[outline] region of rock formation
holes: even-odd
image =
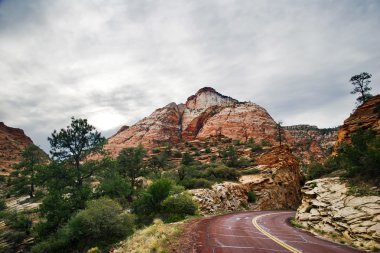
[[[266,110],[260,106],[251,102],[240,102],[230,97],[222,95],[210,87],[206,87],[199,90],[196,94],[189,97],[185,104],[178,104],[172,103],[155,111],[149,116],[141,120],[131,127],[123,127],[113,136],[109,140],[105,148],[115,157],[124,147],[129,147],[136,146],[140,143],[149,148],[160,146],[166,143],[177,144],[182,141],[203,140],[212,137],[224,137],[236,140],[246,141],[250,138],[254,138],[258,144],[263,140],[276,145],[276,123]],[[309,129],[305,131],[298,128],[286,128],[285,133],[286,139],[297,155],[307,162],[312,158],[321,159],[325,157],[325,149],[329,147],[333,134],[329,135],[323,135],[317,128]],[[317,141],[311,143],[309,139]]]
[[[259,172],[258,174],[242,176],[238,182],[226,182],[218,184],[214,184],[211,189],[195,189],[190,191],[195,201],[199,202],[200,211],[204,214],[212,214],[220,212],[241,210],[247,208],[251,210],[296,209],[300,203],[301,197],[300,193],[302,177],[300,173],[298,161],[291,153],[289,149],[285,147],[276,147],[258,157],[257,161]],[[258,200],[254,203],[248,203],[248,192],[254,192]]]
[[[33,143],[29,137],[25,135],[24,131],[18,128],[14,128],[6,126],[3,122],[0,122],[0,175],[7,175],[11,170],[13,164],[18,163],[21,159],[21,154],[24,149],[29,145]]]
[[[358,247],[367,249],[380,248],[380,196],[352,196],[348,194],[348,188],[346,183],[338,178],[325,178],[308,181],[302,189],[303,197],[301,206],[297,209],[296,219],[306,228],[310,228],[320,232],[328,233],[331,237],[339,237],[343,240],[353,244]]]
[[[308,163],[312,160],[323,162],[331,153],[336,141],[337,135],[337,128],[320,129],[315,126],[305,125],[296,125],[292,126],[284,126],[285,134],[285,140],[288,145],[292,148],[292,152],[304,163]]]
[[[222,95],[212,88],[206,87],[201,89],[194,95],[188,98],[186,104],[178,104],[172,103],[162,108],[158,109],[148,117],[143,119],[132,126],[120,131],[109,139],[108,144],[104,147],[115,156],[122,148],[135,146],[140,143],[149,148],[161,145],[167,142],[175,144],[183,140],[205,139],[211,136],[223,136],[237,140],[246,140],[251,137],[255,138],[259,141],[265,139],[270,142],[274,143],[276,134],[274,121],[265,109],[253,103],[247,102],[242,103],[232,98]]]
[[[350,116],[350,117],[345,120],[343,125],[339,129],[338,134],[338,138],[337,143],[346,142],[350,142],[350,135],[355,132],[360,128],[369,129],[367,128],[372,128],[376,133],[380,135],[380,95],[376,95],[371,98],[363,104],[358,107]]]

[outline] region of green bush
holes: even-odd
[[[131,187],[129,182],[118,174],[119,173],[113,173],[102,180],[101,184],[96,188],[95,195],[99,197],[103,196],[107,196],[118,201],[123,204],[126,204],[129,196],[131,195]]]
[[[211,188],[211,187],[213,183],[206,179],[202,178],[186,178],[180,182],[186,189],[192,189],[207,188]]]
[[[247,193],[248,202],[251,203],[255,203],[257,198],[256,199],[256,195],[255,192],[251,191]]]
[[[236,170],[223,165],[218,165],[215,167],[209,167],[206,172],[206,177],[210,179],[214,179],[233,180],[237,180],[238,178],[238,174]]]
[[[123,213],[122,208],[117,202],[108,198],[102,197],[100,199],[89,201],[85,209],[80,211],[70,219],[66,225],[59,229],[57,233],[46,240],[39,243],[33,247],[33,252],[39,252],[43,253],[54,252],[70,252],[71,250],[84,251],[89,248],[97,246],[101,248],[105,248],[109,245],[118,241],[119,241],[132,233],[134,228],[134,218],[129,214]]]
[[[208,146],[205,150],[205,153],[210,154],[211,152],[211,150]]]
[[[327,174],[331,172],[322,164],[317,162],[313,162],[308,165],[307,166],[306,170],[307,174],[307,179],[310,180],[316,179],[321,177],[322,176]]]
[[[175,194],[177,195],[170,196],[164,200],[162,204],[164,216],[164,221],[167,222],[173,222],[181,220],[185,218],[186,216],[195,214],[197,210],[197,207],[190,196],[187,194]]]
[[[182,157],[182,153],[178,151],[175,151],[173,155],[174,158],[181,158]]]
[[[157,154],[161,152],[160,148],[153,148],[152,151],[152,153]]]
[[[244,170],[243,170],[238,173],[241,175],[248,175],[257,174],[261,171],[256,168],[249,168]]]
[[[31,225],[32,227],[32,222],[31,220],[25,213],[21,212],[11,212],[13,213],[8,213],[5,218],[5,222],[8,227],[15,230],[26,231],[30,231]]]
[[[0,211],[2,211],[6,209],[7,207],[4,199],[0,199]]]

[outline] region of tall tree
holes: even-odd
[[[134,148],[126,148],[121,151],[117,159],[121,175],[130,179],[131,189],[132,187],[132,194],[136,185],[137,178],[144,175],[145,170],[145,166],[144,161],[143,159],[146,153],[146,151],[142,145],[140,144],[138,147]]]
[[[354,88],[351,92],[351,94],[355,94],[358,93],[360,94],[357,100],[358,105],[360,105],[367,101],[372,95],[369,92],[372,88],[368,86],[371,82],[370,78],[371,80],[372,75],[366,72],[356,75],[352,76],[350,80],[350,81],[354,87]]]
[[[17,194],[23,194],[27,193],[33,199],[35,190],[36,182],[36,174],[41,167],[48,162],[48,157],[40,148],[33,144],[31,144],[24,149],[22,153],[22,158],[20,162],[14,166],[15,170],[11,174],[11,182],[13,191]]]
[[[76,119],[72,117],[71,125],[65,129],[61,129],[58,133],[55,129],[51,137],[48,137],[51,147],[50,152],[54,160],[64,161],[72,166],[75,170],[76,184],[80,188],[82,185],[84,180],[92,176],[96,167],[92,166],[82,166],[81,162],[83,162],[88,155],[93,154],[101,153],[105,140],[97,130],[84,119]]]
[[[282,126],[283,122],[281,121],[277,122],[276,123],[277,139],[279,142],[280,146],[282,146],[282,143],[284,139],[284,130]]]

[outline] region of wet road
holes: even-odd
[[[310,233],[304,232],[289,225],[286,221],[296,213],[292,211],[265,211],[261,212],[251,212],[232,214],[214,217],[204,220],[198,224],[196,229],[199,234],[199,238],[197,244],[197,252],[200,253],[285,253],[291,252],[296,253],[346,253],[363,252],[344,245],[336,244],[316,237]]]

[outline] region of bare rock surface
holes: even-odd
[[[0,175],[7,175],[12,169],[12,165],[18,163],[21,159],[21,153],[28,145],[33,144],[32,140],[26,135],[22,129],[7,126],[2,122],[0,122]]]
[[[302,189],[303,198],[302,203],[297,211],[296,218],[304,227],[318,231],[323,231],[334,237],[341,237],[358,247],[365,249],[372,249],[375,247],[380,248],[380,196],[352,196],[348,194],[348,188],[346,183],[339,178],[326,178],[322,179],[318,179],[307,182]]]

